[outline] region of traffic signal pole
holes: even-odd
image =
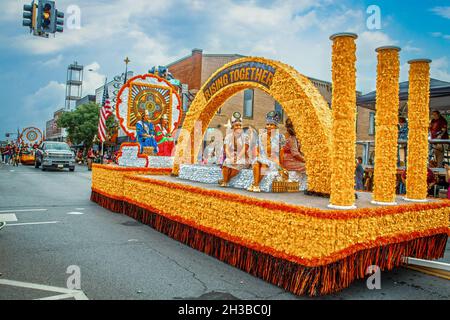
[[[30,5],[24,5],[23,10],[24,10],[23,17],[23,26],[29,27],[34,36],[38,36],[48,38],[50,34],[62,33],[64,28],[64,13],[60,11],[56,10],[55,1],[41,0],[33,0]]]

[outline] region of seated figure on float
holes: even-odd
[[[287,132],[285,136],[286,140],[286,143],[283,148],[283,158],[282,167],[289,171],[294,171],[297,175],[306,171],[305,164],[305,159],[303,154],[301,151],[301,145],[296,136],[293,125],[289,117],[285,123],[286,128]]]
[[[159,125],[158,123],[155,128],[156,136],[156,140],[158,145],[158,149],[157,156],[172,156],[174,145],[174,139],[170,131],[169,126],[169,118],[167,114],[165,114],[161,117]]]
[[[219,185],[223,187],[227,187],[230,180],[238,174],[244,168],[248,167],[248,163],[246,159],[246,155],[248,150],[248,143],[247,138],[242,129],[242,125],[241,114],[238,112],[234,112],[231,125],[232,125],[232,132],[228,133],[225,138],[224,142],[225,158],[223,164],[222,171],[223,179],[219,181]]]
[[[203,153],[203,157],[202,164],[207,165],[216,165],[222,163],[223,159],[223,150],[215,140],[215,136],[212,136],[209,142],[205,148]]]
[[[152,154],[158,153],[158,146],[157,142],[155,138],[155,131],[154,126],[149,120],[149,114],[147,110],[145,110],[142,116],[142,119],[137,122],[136,126],[137,140],[140,145],[140,153],[147,153],[148,148],[152,148]]]
[[[278,129],[279,115],[274,111],[270,111],[266,117],[266,126],[264,130],[261,130],[257,140],[257,155],[252,162],[253,172],[253,184],[246,190],[253,192],[261,192],[260,183],[263,177],[273,171],[286,173],[286,171],[281,167],[281,163],[283,163],[283,148],[286,141],[284,135],[280,134]]]

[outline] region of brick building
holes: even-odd
[[[210,124],[210,128],[218,128],[225,130],[224,126],[231,117],[232,113],[236,111],[241,113],[244,121],[244,125],[251,125],[258,129],[265,127],[265,115],[272,110],[277,110],[282,116],[283,122],[286,118],[281,107],[271,96],[260,90],[249,89],[239,92],[228,100],[221,108]],[[238,54],[204,54],[201,49],[193,49],[191,55],[167,65],[173,76],[187,86],[191,97],[195,95],[201,87],[215,71],[224,65],[234,60],[244,57]],[[328,103],[331,103],[331,83],[324,81],[310,78],[313,84],[317,87]],[[280,128],[284,128],[283,124]]]

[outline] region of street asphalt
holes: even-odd
[[[365,280],[356,281],[348,288],[334,295],[319,298],[299,297],[285,291],[184,245],[126,216],[112,213],[90,201],[91,174],[85,166],[77,166],[75,172],[61,171],[42,171],[31,166],[14,167],[0,164],[0,214],[12,213],[16,215],[18,221],[9,223],[0,233],[0,299],[36,299],[62,295],[43,285],[65,289],[74,269],[79,268],[81,289],[87,299],[163,299],[357,299],[437,299],[448,300],[450,296],[450,281],[403,268],[381,273],[381,290],[368,290]],[[447,248],[446,261],[450,255],[449,248]],[[5,280],[16,281],[22,284],[10,283]]]

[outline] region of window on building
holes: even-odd
[[[375,112],[370,112],[369,117],[369,135],[375,135]]]
[[[279,104],[276,100],[275,103],[275,108],[274,106],[275,112],[277,112],[280,118],[280,122],[281,124],[284,120],[284,111],[281,105],[282,104]]]
[[[244,96],[243,113],[243,117],[249,119],[253,119],[254,98],[254,91],[253,89],[249,89],[244,91]]]
[[[188,111],[189,107],[189,97],[187,93],[183,93],[183,112],[186,113]]]

